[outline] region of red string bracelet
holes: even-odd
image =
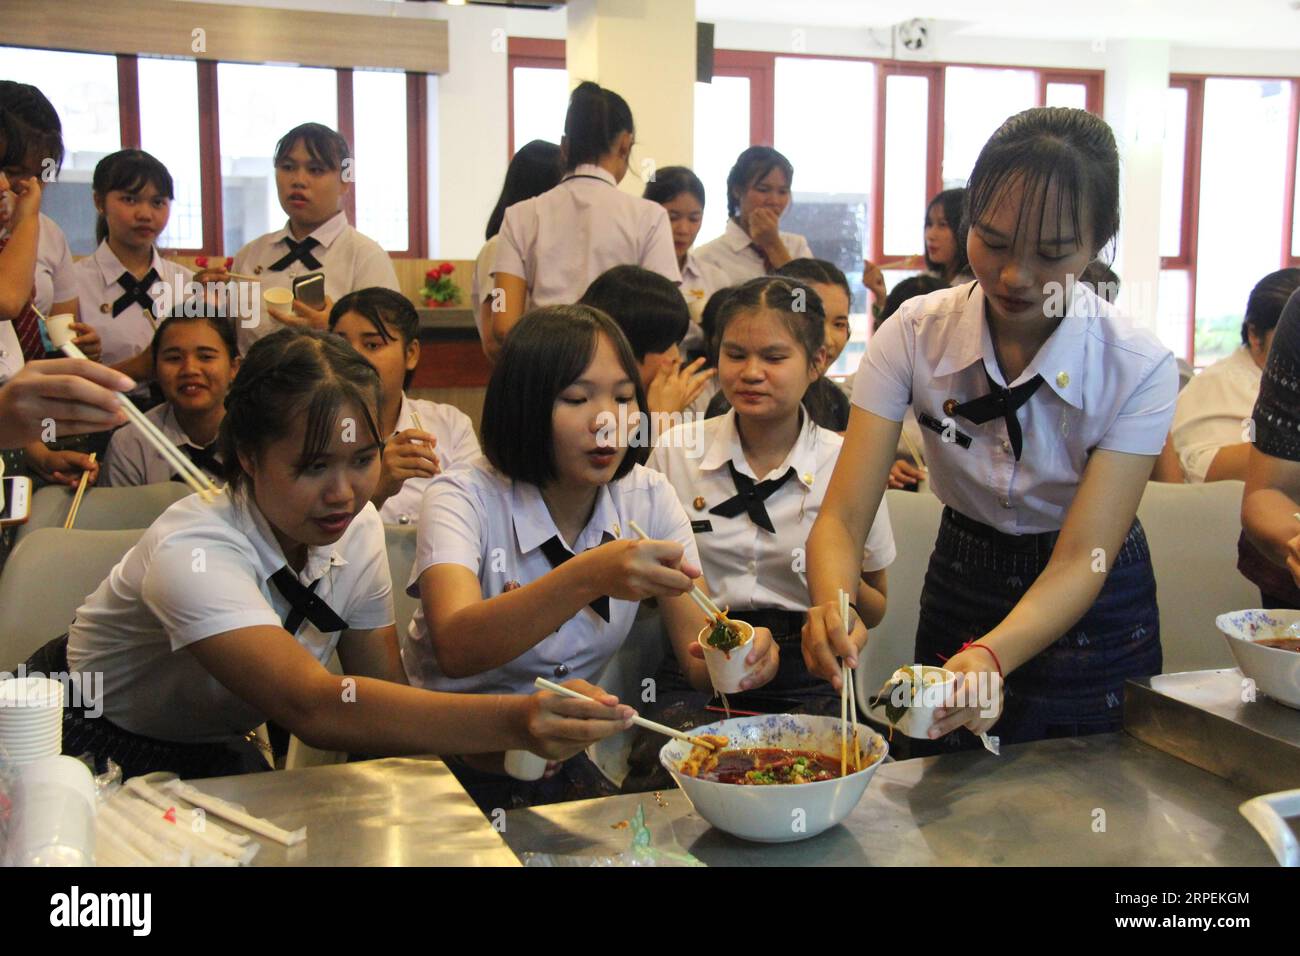
[[[994,660],[1000,678],[1004,677],[1003,671],[1001,666],[1000,661],[994,651],[986,645],[976,642],[967,642],[961,646],[960,650],[965,650],[966,648],[975,647],[985,650]]]

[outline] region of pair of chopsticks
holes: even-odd
[[[852,742],[854,771],[861,770],[861,760],[858,742],[856,694],[853,677],[855,673],[842,658],[841,663],[841,777],[846,775],[848,766],[847,751],[849,743],[849,728],[846,722],[850,717],[852,721]],[[848,630],[849,596],[843,589],[839,589],[838,594],[840,616],[847,636]]]
[[[899,432],[915,463],[919,468],[928,470],[924,460],[919,451],[907,434],[906,430]]]
[[[69,529],[73,527],[81,503],[87,488],[91,471],[88,467],[82,474],[68,514],[63,525],[63,529]],[[92,466],[96,459],[96,453],[92,452],[89,456],[89,460]]]
[[[644,718],[638,715],[633,717],[633,723],[650,730],[688,742],[695,746],[700,746],[712,751],[716,749],[713,743],[700,737],[689,735],[683,732]],[[594,698],[550,681],[541,677],[537,677],[534,682],[536,687],[579,700],[593,700]]]
[[[183,453],[134,404],[124,393],[114,393],[130,421],[200,497],[210,504],[221,490]],[[53,343],[68,357],[83,359],[87,358],[68,336],[63,342]],[[47,323],[46,317],[32,305],[42,323]]]
[[[697,585],[687,594],[700,608],[711,622],[721,621],[730,624],[730,620],[704,592]],[[629,525],[641,540],[650,540],[650,536],[634,521],[629,521]]]

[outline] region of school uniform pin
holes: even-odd
[[[811,473],[804,473],[801,477],[804,484],[810,487],[814,484],[814,475]]]
[[[263,271],[263,265],[258,265],[253,269],[253,274],[260,275]]]
[[[704,510],[706,502],[702,496],[698,496],[694,499],[693,504],[695,510],[700,511]]]
[[[951,416],[953,414],[959,403],[954,399],[950,398],[950,399],[945,400],[942,407],[945,415]]]
[[[521,586],[520,582],[516,580],[508,580],[503,587],[503,593],[519,589]]]
[[[621,532],[620,525],[616,523],[613,527],[613,534],[615,538],[621,536]]]
[[[1058,386],[1063,388],[1068,386],[1070,379],[1068,373],[1064,371],[1060,371],[1057,376],[1056,379]]]
[[[111,311],[111,307],[109,303],[101,303],[100,308],[101,313],[107,314]]]

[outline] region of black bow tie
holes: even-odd
[[[574,557],[574,554],[565,547],[558,536],[553,536],[540,545],[541,550],[553,568],[557,568],[566,561]],[[590,602],[589,606],[606,622],[610,622],[610,600],[608,596],[601,596]],[[609,535],[605,535],[605,540],[612,540]]]
[[[197,448],[184,442],[177,446],[196,466],[213,478],[220,478],[223,472],[223,465],[219,455],[218,443],[214,442],[203,448]],[[183,481],[186,479],[174,472],[170,480],[175,481]]]
[[[997,384],[985,367],[986,376],[991,392],[986,396],[955,406],[951,412],[977,424],[982,424],[1001,416],[1005,421],[1009,439],[1017,462],[1021,457],[1023,441],[1021,428],[1016,415],[1019,408],[1024,405],[1044,382],[1042,375],[1037,375],[1031,380],[1009,389]]]
[[[304,619],[309,621],[324,635],[348,629],[348,625],[314,592],[319,582],[319,578],[308,587],[303,585],[286,565],[274,573],[270,578],[271,582],[279,592],[292,606],[283,623],[284,629],[295,636]]]
[[[133,303],[139,304],[149,317],[153,318],[154,301],[148,291],[160,279],[157,271],[151,268],[139,281],[129,272],[124,272],[116,281],[125,292],[112,304],[112,317],[116,317]]]
[[[710,513],[725,517],[734,517],[746,511],[754,524],[771,533],[775,533],[775,529],[764,505],[765,500],[783,486],[796,472],[792,466],[779,478],[756,483],[749,477],[739,472],[730,460],[728,466],[738,494],[710,509]]]
[[[322,264],[312,255],[311,251],[320,245],[319,241],[310,236],[301,241],[297,242],[286,236],[283,240],[291,250],[284,256],[268,267],[270,271],[281,272],[296,261],[300,261],[309,269],[318,270],[322,268]]]

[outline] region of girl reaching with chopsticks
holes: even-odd
[[[706,620],[688,595],[700,570],[689,520],[665,478],[641,466],[617,424],[644,409],[644,394],[631,346],[611,318],[593,307],[578,305],[541,308],[525,316],[506,339],[488,387],[481,428],[486,459],[436,477],[423,500],[415,562],[407,591],[422,600],[403,645],[403,658],[412,683],[427,688],[485,693],[519,693],[531,687],[537,676],[596,679],[628,636],[641,601],[657,597],[667,631],[678,649],[688,646]],[[449,766],[483,810],[605,795],[614,791],[584,754],[553,768],[549,777],[529,783],[505,775],[500,754],[491,758],[449,757]],[[768,632],[758,632],[748,657],[752,687],[768,681],[777,669],[777,652]],[[682,664],[708,685],[703,660],[690,657]],[[651,540],[638,540],[634,525],[645,530]]]
[[[702,422],[688,422],[664,434],[647,464],[664,475],[690,516],[706,580],[730,616],[770,631],[781,649],[778,674],[756,694],[727,695],[731,709],[750,712],[789,711],[835,716],[840,709],[840,694],[808,669],[799,652],[802,628],[809,605],[804,556],[808,535],[821,507],[843,441],[839,435],[815,423],[802,401],[824,366],[825,315],[819,293],[795,279],[771,276],[754,279],[735,289],[715,318],[719,384],[731,410]],[[887,511],[882,502],[870,524],[851,601],[867,627],[881,621],[886,607],[886,568],[896,557]],[[655,674],[656,700],[650,716],[680,730],[718,719],[706,709],[711,693],[678,667],[683,647]],[[659,788],[671,782],[657,761],[660,738],[638,732],[629,760],[628,792]]]
[[[975,164],[967,189],[968,253],[977,281],[909,301],[873,337],[856,379],[849,431],[822,510],[809,539],[809,579],[813,602],[802,646],[811,671],[838,684],[837,654],[856,664],[867,635],[860,629],[847,636],[835,603],[837,589],[855,581],[860,546],[885,487],[904,412],[910,403],[918,416],[933,490],[946,506],[923,588],[914,661],[958,671],[965,698],[940,711],[932,739],[964,726],[974,734],[991,730],[1005,743],[1119,730],[1125,680],[1160,673],[1161,655],[1155,585],[1147,543],[1135,512],[1170,425],[1177,393],[1177,371],[1170,351],[1076,279],[1115,237],[1119,223],[1119,160],[1114,136],[1103,120],[1082,110],[1039,107],[1012,116],[992,135]],[[972,735],[950,735],[938,747],[979,746]]]
[[[369,500],[379,472],[378,377],[342,339],[323,333],[284,330],[254,344],[230,393],[221,432],[229,490],[209,505],[194,494],[166,510],[79,609],[67,637],[50,642],[28,661],[29,670],[103,675],[102,693],[64,712],[64,752],[114,759],[128,776],[165,769],[189,778],[267,768],[247,737],[263,721],[273,720],[315,747],[371,753],[471,752],[523,748],[561,759],[629,725],[633,711],[607,695],[585,703],[553,695],[457,695],[432,693],[407,686],[398,651],[383,528]],[[332,675],[325,667],[336,648],[346,676]],[[579,691],[600,693],[579,680]]]

